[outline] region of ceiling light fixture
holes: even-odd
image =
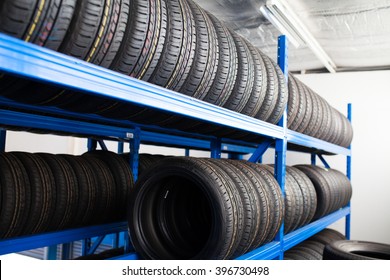
[[[335,64],[311,33],[302,22],[285,0],[269,0],[259,9],[263,14],[281,33],[286,35],[289,41],[296,47],[305,46],[309,47],[316,56],[328,70],[328,71],[335,74],[337,66]]]

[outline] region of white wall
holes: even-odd
[[[64,153],[71,154],[75,153],[77,138],[60,136],[35,134],[24,132],[7,131],[6,146],[6,152],[15,151],[38,152],[44,152],[58,154]]]
[[[352,103],[352,121],[354,132],[354,138],[352,144],[352,185],[353,185],[351,238],[354,239],[374,241],[390,244],[390,167],[389,163],[390,153],[389,137],[390,117],[390,91],[389,87],[390,77],[390,71],[376,71],[374,72],[363,72],[328,74],[313,74],[296,76],[303,82],[323,97],[334,107],[346,115],[347,109],[347,103]],[[345,156],[327,157],[331,167],[341,170],[345,170]],[[295,154],[287,158],[290,164],[299,158]],[[342,223],[337,223],[337,228],[343,229]]]

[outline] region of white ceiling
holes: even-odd
[[[288,2],[295,12],[337,66],[338,71],[345,71],[390,69],[390,0],[293,0]],[[265,0],[194,0],[204,8],[214,14],[274,59],[276,55],[277,36],[281,33],[265,19],[259,10],[261,5],[265,4]],[[290,44],[289,55],[289,71],[327,71],[322,64],[307,47],[297,49]]]

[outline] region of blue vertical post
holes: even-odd
[[[92,151],[96,150],[97,146],[97,140],[89,138],[88,137],[87,147],[88,151]]]
[[[123,154],[124,150],[124,142],[118,142],[118,150],[117,148],[118,154]]]
[[[5,152],[6,140],[6,130],[1,128],[0,129],[0,152]]]
[[[216,138],[211,141],[210,149],[211,147],[211,158],[215,158],[217,159],[221,158],[221,147],[222,143],[220,138]]]
[[[91,238],[86,238],[82,240],[82,244],[81,255],[83,256],[87,255],[92,243]]]
[[[113,238],[114,236],[113,241],[112,245],[113,247],[114,248],[118,248],[119,246],[120,233],[114,233]]]
[[[348,240],[350,240],[351,224],[351,214],[349,213],[346,217],[345,233],[347,241]],[[347,157],[347,162],[346,171],[348,179],[351,181],[351,155],[350,155],[348,156]],[[348,105],[348,119],[351,123],[352,121],[352,105],[350,102]],[[348,206],[351,207],[351,202],[350,203],[349,201]],[[349,148],[351,152],[351,145],[350,145]]]
[[[68,260],[72,257],[71,256],[72,243],[64,243],[66,244],[62,244],[62,250],[61,259],[64,260]]]
[[[190,156],[190,150],[191,149],[187,148],[185,150],[185,156],[188,157]]]
[[[313,153],[311,155],[311,165],[316,165],[316,155],[317,154]]]
[[[57,245],[53,245],[51,246],[45,247],[44,255],[44,259],[47,260],[56,260],[57,258]]]
[[[130,164],[133,174],[134,180],[135,182],[138,178],[138,173],[139,157],[140,141],[140,137],[141,131],[139,127],[136,127],[134,130],[133,136],[130,140]]]
[[[285,184],[286,162],[287,140],[287,134],[286,136],[287,128],[287,108],[284,112],[282,117],[278,124],[279,126],[283,127],[284,135],[283,139],[277,139],[275,145],[275,176],[281,188],[283,196],[284,198],[285,192]],[[278,65],[282,70],[285,76],[286,82],[288,82],[288,63],[287,59],[288,53],[288,48],[287,39],[285,35],[283,35],[278,37]],[[284,259],[284,241],[283,243],[284,235],[284,222],[283,222],[275,239],[280,242],[281,249],[279,259]]]

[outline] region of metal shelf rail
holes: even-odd
[[[149,125],[142,125],[128,121],[114,120],[91,114],[80,114],[55,108],[23,104],[0,97],[0,127],[33,128],[43,130],[49,133],[75,134],[94,138],[114,140],[120,142],[119,149],[123,149],[123,142],[128,143],[132,152],[131,165],[136,179],[138,170],[138,150],[141,143],[154,144],[185,148],[185,154],[189,155],[189,149],[209,150],[213,158],[220,158],[223,151],[233,158],[238,158],[244,154],[252,154],[251,161],[259,161],[264,153],[272,144],[275,148],[275,175],[283,191],[284,186],[287,143],[295,144],[309,149],[312,153],[312,161],[318,156],[326,163],[320,153],[338,154],[347,156],[347,177],[351,176],[351,149],[342,147],[286,129],[285,115],[277,126],[159,87],[88,63],[5,35],[0,34],[0,72],[55,85],[62,88],[68,88],[97,96],[106,97],[188,117],[217,125],[234,128],[265,137],[265,141],[259,144],[178,131]],[[0,255],[8,253],[58,244],[107,234],[126,230],[126,223],[121,223],[22,237],[14,238],[0,241]],[[338,220],[346,216],[346,234],[349,239],[350,231],[350,204],[348,206],[291,233],[283,236],[283,225],[276,240],[238,258],[241,259],[283,259],[283,252]],[[279,41],[278,62],[284,72],[287,73],[287,41],[285,36],[280,36]],[[0,152],[5,150],[6,130],[0,128]],[[116,259],[138,259],[137,254],[128,254]],[[351,115],[350,105],[347,115]]]

